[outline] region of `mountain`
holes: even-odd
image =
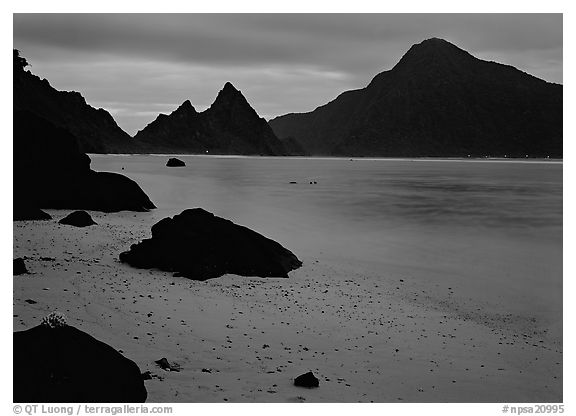
[[[282,155],[287,154],[284,145],[276,136],[266,121],[257,114],[244,97],[231,83],[227,82],[210,108],[202,112],[197,112],[188,100],[169,115],[160,114],[155,120],[135,135],[134,140],[137,146],[142,152],[183,153],[237,154],[246,155]]]
[[[372,156],[448,156],[459,157],[472,156],[547,157],[562,157],[562,86],[544,81],[510,66],[478,59],[447,41],[433,38],[412,46],[392,69],[378,74],[365,88],[344,92],[334,100],[308,113],[288,114],[270,120],[269,124],[280,139],[291,137],[312,155]]]
[[[87,104],[85,100],[80,93],[72,91],[59,91],[52,87],[46,79],[42,79],[25,70],[27,63],[25,59],[19,55],[19,51],[13,50],[13,99],[14,111],[28,111],[41,117],[57,127],[64,128],[77,138],[80,151],[90,153],[118,153],[129,152],[133,150],[132,138],[118,126],[110,114],[102,109],[97,109]]]

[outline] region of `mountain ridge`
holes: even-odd
[[[110,113],[103,109],[90,106],[80,92],[72,91],[60,91],[51,86],[48,80],[38,77],[25,69],[28,64],[25,59],[19,55],[19,50],[13,49],[13,99],[14,111],[28,111],[48,121],[58,127],[66,129],[76,137],[80,151],[87,153],[113,153],[128,152],[133,148],[132,138],[120,128]]]
[[[271,119],[269,123],[279,138],[291,137],[312,155],[363,156],[439,156],[465,157],[471,155],[561,157],[562,153],[562,86],[544,81],[511,66],[477,59],[466,51],[443,39],[433,38],[412,46],[391,69],[378,74],[363,88],[343,92],[333,100],[308,113],[291,113]]]

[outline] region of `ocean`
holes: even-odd
[[[306,263],[324,262],[376,278],[410,278],[421,286],[450,285],[473,304],[500,314],[510,314],[538,319],[542,326],[549,328],[552,338],[561,339],[562,311],[562,161],[392,159],[302,158],[188,156],[176,156],[187,163],[185,168],[169,168],[165,166],[168,155],[91,155],[93,170],[123,173],[138,182],[158,208],[147,214],[151,225],[162,218],[176,214],[187,208],[200,207],[259,232],[277,241],[292,251]]]

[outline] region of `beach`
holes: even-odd
[[[117,349],[153,376],[145,382],[149,402],[562,402],[562,330],[561,167],[536,167],[533,182],[519,183],[518,178],[532,177],[521,167],[508,165],[502,173],[516,188],[498,182],[498,177],[486,179],[481,168],[435,167],[432,161],[418,177],[413,164],[366,165],[377,161],[316,162],[314,172],[277,163],[252,172],[244,158],[209,159],[188,157],[186,170],[149,169],[150,164],[161,166],[162,157],[93,157],[93,169],[120,172],[137,181],[159,208],[147,213],[129,212],[111,213],[89,212],[97,225],[81,229],[56,223],[70,210],[46,210],[54,220],[14,222],[14,257],[23,257],[30,274],[14,277],[14,331],[30,328],[53,310],[66,314],[69,323]],[[150,227],[161,219],[197,205],[272,238],[294,252],[304,263],[286,279],[227,276],[200,282],[156,270],[135,269],[118,261],[118,254],[150,235]],[[318,389],[295,388],[292,379],[310,370],[321,380]],[[160,369],[154,361],[164,358],[180,366],[179,372]],[[536,204],[551,182],[555,197]],[[461,176],[465,170],[485,188]],[[558,184],[560,191],[560,224],[557,218]],[[519,191],[520,200],[509,196],[510,189]],[[450,211],[450,232],[444,220]],[[431,182],[443,188],[429,191]],[[431,179],[421,189],[423,176]],[[331,197],[341,192],[338,203]],[[490,168],[491,175],[503,167]]]

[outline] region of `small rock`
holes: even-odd
[[[13,260],[13,275],[18,275],[25,274],[29,273],[27,269],[23,258],[17,258]]]
[[[161,368],[167,371],[172,371],[179,372],[180,370],[180,366],[174,363],[170,365],[169,361],[165,358],[163,358],[154,362]]]

